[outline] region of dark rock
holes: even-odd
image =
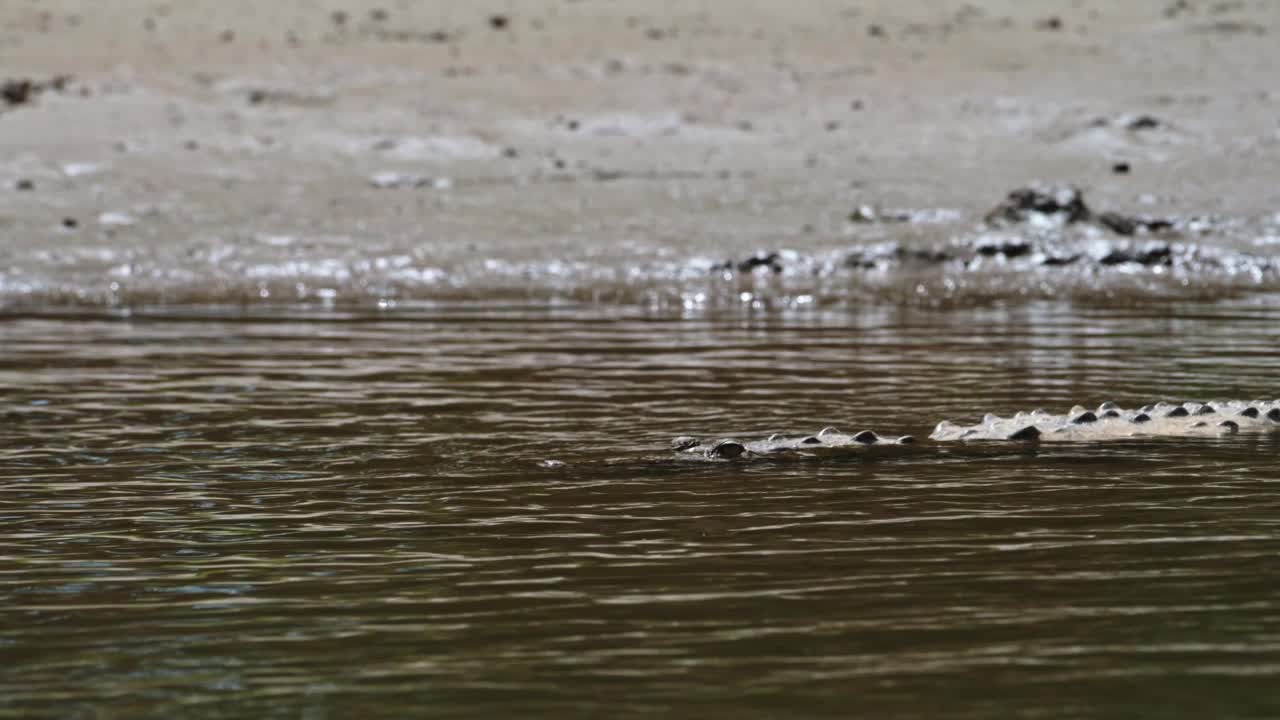
[[[35,185],[33,181],[29,179],[24,178],[16,181],[14,185],[14,189],[20,191],[32,191],[35,189]]]
[[[1047,254],[1041,259],[1040,264],[1044,266],[1064,266],[1073,264],[1079,260],[1083,255],[1076,253],[1074,254]]]
[[[853,441],[863,444],[870,445],[878,442],[879,438],[873,431],[862,431],[853,437]]]
[[[1084,201],[1082,194],[1077,188],[1071,187],[1047,188],[1029,187],[1015,190],[1009,193],[1006,199],[987,214],[985,219],[989,223],[999,224],[1006,223],[1022,223],[1028,221],[1033,214],[1060,217],[1063,222],[1070,224],[1089,220],[1092,214]]]
[[[1103,413],[1101,417],[1106,418],[1117,418],[1121,416],[1117,410],[1108,410]]]
[[[1002,239],[982,238],[975,244],[974,249],[979,255],[987,256],[1002,255],[1006,257],[1013,258],[1029,254],[1032,250],[1032,246],[1029,241],[1018,239]]]
[[[1047,18],[1036,23],[1036,28],[1040,30],[1053,31],[1060,31],[1063,27],[1063,21],[1057,16]]]
[[[887,34],[882,25],[874,24],[867,27],[867,32],[871,37],[882,38],[886,37]]]
[[[1216,410],[1212,407],[1206,404],[1200,408],[1196,411],[1195,415],[1199,416],[1216,414]]]
[[[1126,129],[1133,131],[1139,131],[1159,129],[1164,126],[1164,122],[1153,116],[1144,114],[1135,117],[1129,120],[1125,125]]]
[[[1119,175],[1125,175],[1130,173],[1132,169],[1131,164],[1127,162],[1119,162],[1112,165],[1112,173]]]
[[[0,87],[0,97],[9,105],[13,106],[25,104],[31,101],[38,89],[35,83],[27,79],[5,81]]]
[[[1107,266],[1136,263],[1144,266],[1163,265],[1168,265],[1172,263],[1172,248],[1166,243],[1152,243],[1139,247],[1111,247],[1107,253],[1098,259],[1099,263]]]
[[[1186,417],[1190,415],[1189,411],[1184,406],[1179,406],[1166,413],[1165,417],[1175,418],[1180,417]]]
[[[1120,213],[1107,211],[1097,215],[1096,220],[1099,224],[1116,233],[1123,236],[1131,236],[1140,232],[1149,233],[1169,231],[1175,228],[1175,223],[1170,220],[1158,218],[1148,218],[1124,215]]]
[[[759,267],[769,267],[774,273],[782,272],[781,259],[777,252],[760,252],[740,262],[736,265],[738,272],[749,272]]]
[[[1253,419],[1255,419],[1259,417],[1261,413],[1257,408],[1253,407],[1249,407],[1239,413],[1241,416]]]
[[[61,222],[62,226],[67,229],[75,229],[79,227],[79,221],[72,217],[66,217]]]
[[[1266,416],[1269,420],[1273,422],[1280,423],[1280,408],[1273,408],[1268,412]]]
[[[845,265],[852,268],[869,270],[890,264],[912,263],[924,265],[935,265],[950,261],[953,257],[942,249],[904,249],[894,243],[889,245],[872,246],[855,249],[845,258]]]
[[[509,19],[504,15],[492,15],[489,19],[489,24],[492,29],[497,30],[503,30],[509,28]]]
[[[1136,424],[1141,424],[1146,423],[1151,421],[1151,417],[1144,412],[1137,414],[1133,419],[1132,422]]]
[[[1218,424],[1218,427],[1222,428],[1230,433],[1234,433],[1239,430],[1239,426],[1236,422],[1229,420],[1225,420]]]
[[[1098,417],[1092,412],[1087,411],[1071,419],[1071,424],[1090,424],[1098,421]]]

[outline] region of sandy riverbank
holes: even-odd
[[[1266,256],[1280,252],[1280,92],[1273,88],[1280,12],[1269,2],[936,2],[904,9],[891,2],[746,3],[711,0],[684,3],[527,1],[490,4],[329,2],[86,3],[50,0],[6,5],[0,16],[0,64],[8,77],[45,82],[64,73],[73,81],[0,108],[0,304],[176,302],[474,297],[497,293],[646,300],[700,289],[712,262],[774,248],[823,259],[859,243],[945,244],[967,231],[1008,191],[1036,179],[1082,186],[1098,206],[1160,216],[1214,216],[1225,220],[1195,243]],[[859,205],[934,211],[928,222],[888,227],[847,221]],[[787,292],[839,296],[852,281],[838,275],[816,290],[793,278]]]

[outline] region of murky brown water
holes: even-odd
[[[1259,296],[1212,305],[1167,303],[1104,310],[1049,304],[945,312],[885,309],[680,316],[627,310],[476,305],[404,308],[389,313],[175,310],[114,319],[14,315],[0,326],[0,717],[104,717],[723,716],[752,717],[1268,717],[1280,713],[1280,437],[1017,448],[932,446],[808,462],[676,463],[664,449],[671,435],[807,432],[827,424],[925,435],[934,422],[1042,406],[1276,395],[1278,296]]]

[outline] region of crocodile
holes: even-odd
[[[916,440],[911,436],[882,436],[867,429],[852,435],[846,434],[833,427],[828,427],[813,435],[791,437],[775,434],[763,440],[744,442],[728,438],[704,440],[691,436],[681,436],[674,439],[671,444],[672,450],[685,457],[718,460],[730,460],[744,457],[767,456],[788,454],[809,455],[837,449],[853,450],[878,446],[896,446],[913,444]]]
[[[947,421],[939,422],[928,439],[936,443],[983,441],[1026,443],[1053,442],[1088,442],[1150,437],[1186,438],[1193,437],[1216,437],[1246,433],[1280,432],[1280,399],[1247,402],[1235,400],[1174,403],[1161,402],[1134,409],[1125,409],[1113,402],[1105,402],[1093,410],[1077,405],[1065,414],[1053,414],[1039,409],[1006,417],[989,414],[975,425],[962,425]],[[816,434],[804,436],[772,435],[763,440],[744,442],[730,438],[705,440],[692,436],[679,436],[672,441],[671,448],[679,457],[722,461],[771,456],[815,456],[837,451],[860,451],[875,447],[915,445],[917,441],[912,435],[888,436],[865,430],[851,435],[829,426]]]
[[[987,416],[977,425],[961,425],[947,421],[940,422],[930,436],[931,440],[942,442],[985,440],[1030,442],[1118,440],[1139,437],[1210,437],[1248,432],[1280,431],[1280,400],[1252,402],[1223,401],[1151,404],[1135,410],[1126,410],[1111,402],[1105,402],[1094,411],[1077,405],[1065,414],[1051,414],[1043,410],[1020,412],[1012,417]]]

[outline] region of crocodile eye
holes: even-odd
[[[738,442],[733,440],[721,440],[714,445],[707,453],[711,457],[726,459],[733,459],[742,455],[746,450],[745,446]]]
[[[674,438],[671,442],[671,448],[675,451],[683,451],[695,447],[701,443],[697,438],[690,436],[681,436]]]

